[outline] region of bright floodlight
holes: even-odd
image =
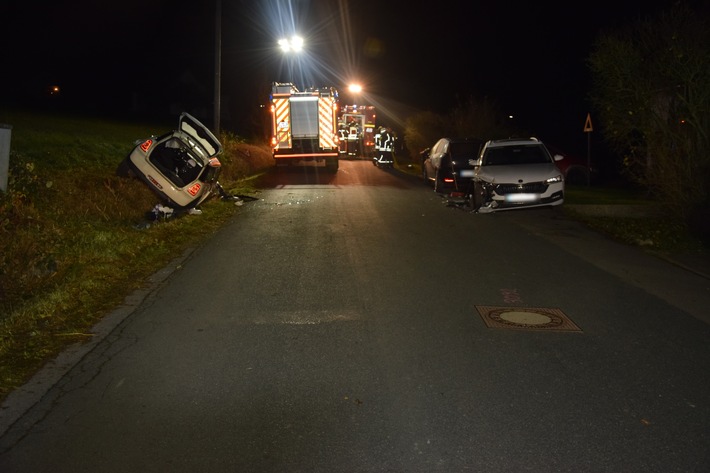
[[[360,93],[362,90],[362,86],[358,84],[350,84],[348,88],[351,93]]]
[[[299,51],[302,50],[304,41],[303,38],[302,38],[298,36],[294,36],[291,41],[292,47],[295,51]]]
[[[279,39],[278,43],[281,49],[285,52],[289,52],[291,51],[298,52],[302,50],[304,41],[301,37],[297,36],[293,36],[290,40],[288,39]]]

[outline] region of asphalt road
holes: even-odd
[[[345,162],[335,177],[315,170],[268,174],[259,201],[245,204],[237,216],[209,241],[156,274],[151,288],[135,294],[96,328],[96,341],[72,349],[10,398],[0,414],[0,472],[562,472],[710,472],[710,325],[706,315],[710,294],[708,280],[645,253],[604,240],[549,209],[478,215],[450,206],[419,180],[375,167],[364,161]]]

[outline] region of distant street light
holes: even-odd
[[[358,84],[350,84],[348,88],[349,91],[354,94],[358,94],[362,92],[362,86]]]

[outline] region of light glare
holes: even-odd
[[[289,52],[291,51],[298,52],[302,50],[304,42],[303,38],[298,36],[294,36],[290,39],[280,39],[278,42],[279,47],[285,52]]]

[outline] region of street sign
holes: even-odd
[[[583,132],[588,133],[588,132],[592,132],[593,130],[590,114],[588,112],[586,119],[584,127]]]

